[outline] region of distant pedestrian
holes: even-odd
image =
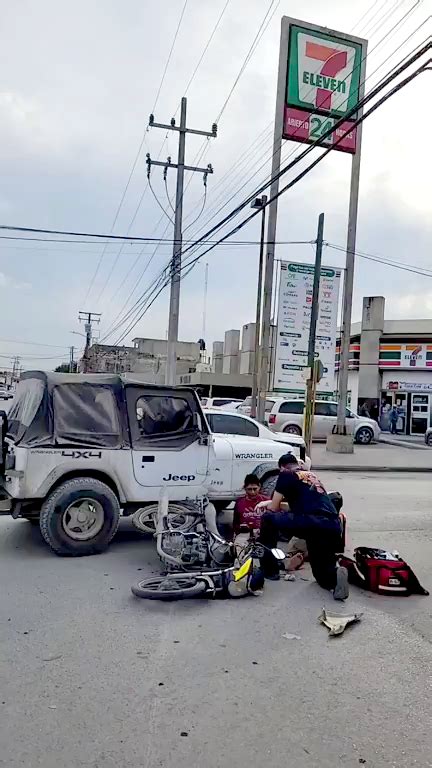
[[[394,405],[391,409],[389,415],[390,424],[390,428],[391,434],[397,434],[397,424],[399,417],[399,411],[396,405]]]
[[[366,418],[371,418],[370,412],[368,406],[368,401],[364,401],[364,402],[360,408],[359,415]]]

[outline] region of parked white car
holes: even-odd
[[[237,409],[239,412],[249,416],[251,415],[252,397],[249,396],[243,400]],[[275,403],[277,398],[267,397],[265,401],[265,418],[268,422],[268,417]]]
[[[204,397],[200,398],[202,408],[218,408],[218,409],[231,411],[232,410],[236,410],[243,401],[239,399],[237,399],[226,397]]]
[[[221,412],[215,409],[211,410],[204,409],[205,415],[210,427],[211,433],[216,434],[244,436],[257,439],[258,445],[262,445],[261,440],[270,440],[286,446],[286,450],[293,453],[304,462],[306,468],[310,470],[311,464],[311,459],[305,453],[305,443],[302,437],[297,435],[285,433],[274,433],[269,429],[257,421],[243,414],[237,412],[233,413],[227,413]]]
[[[274,432],[283,432],[289,434],[302,435],[303,423],[304,401],[299,399],[287,399],[279,398],[275,403],[269,415],[269,428]],[[369,444],[374,440],[379,440],[380,428],[376,421],[359,415],[347,408],[346,413],[346,425],[348,433],[352,435],[355,442],[365,445]],[[331,433],[337,419],[337,403],[333,401],[316,401],[313,428],[313,440],[324,440]]]

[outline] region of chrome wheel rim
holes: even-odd
[[[371,439],[371,434],[369,430],[363,428],[358,431],[357,436],[357,440],[361,443],[366,444],[370,442],[372,438]]]
[[[62,523],[65,533],[72,539],[78,541],[85,541],[94,538],[101,530],[103,526],[105,517],[102,504],[97,500],[90,498],[81,498],[69,504],[62,516]]]

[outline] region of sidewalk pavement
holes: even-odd
[[[424,435],[393,435],[389,433],[381,433],[380,442],[398,446],[400,445],[407,448],[417,450],[430,450],[430,448],[425,444]]]
[[[327,470],[361,472],[432,472],[432,449],[425,447],[425,450],[412,450],[412,446],[390,443],[382,441],[368,446],[354,445],[354,454],[336,454],[327,452],[325,443],[313,443],[311,452],[312,468],[318,471]]]

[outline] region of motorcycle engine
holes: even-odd
[[[184,565],[204,564],[207,559],[207,548],[206,543],[202,536],[194,532],[186,533],[178,531],[170,531],[164,533],[162,539],[162,548],[166,554],[176,558]]]

